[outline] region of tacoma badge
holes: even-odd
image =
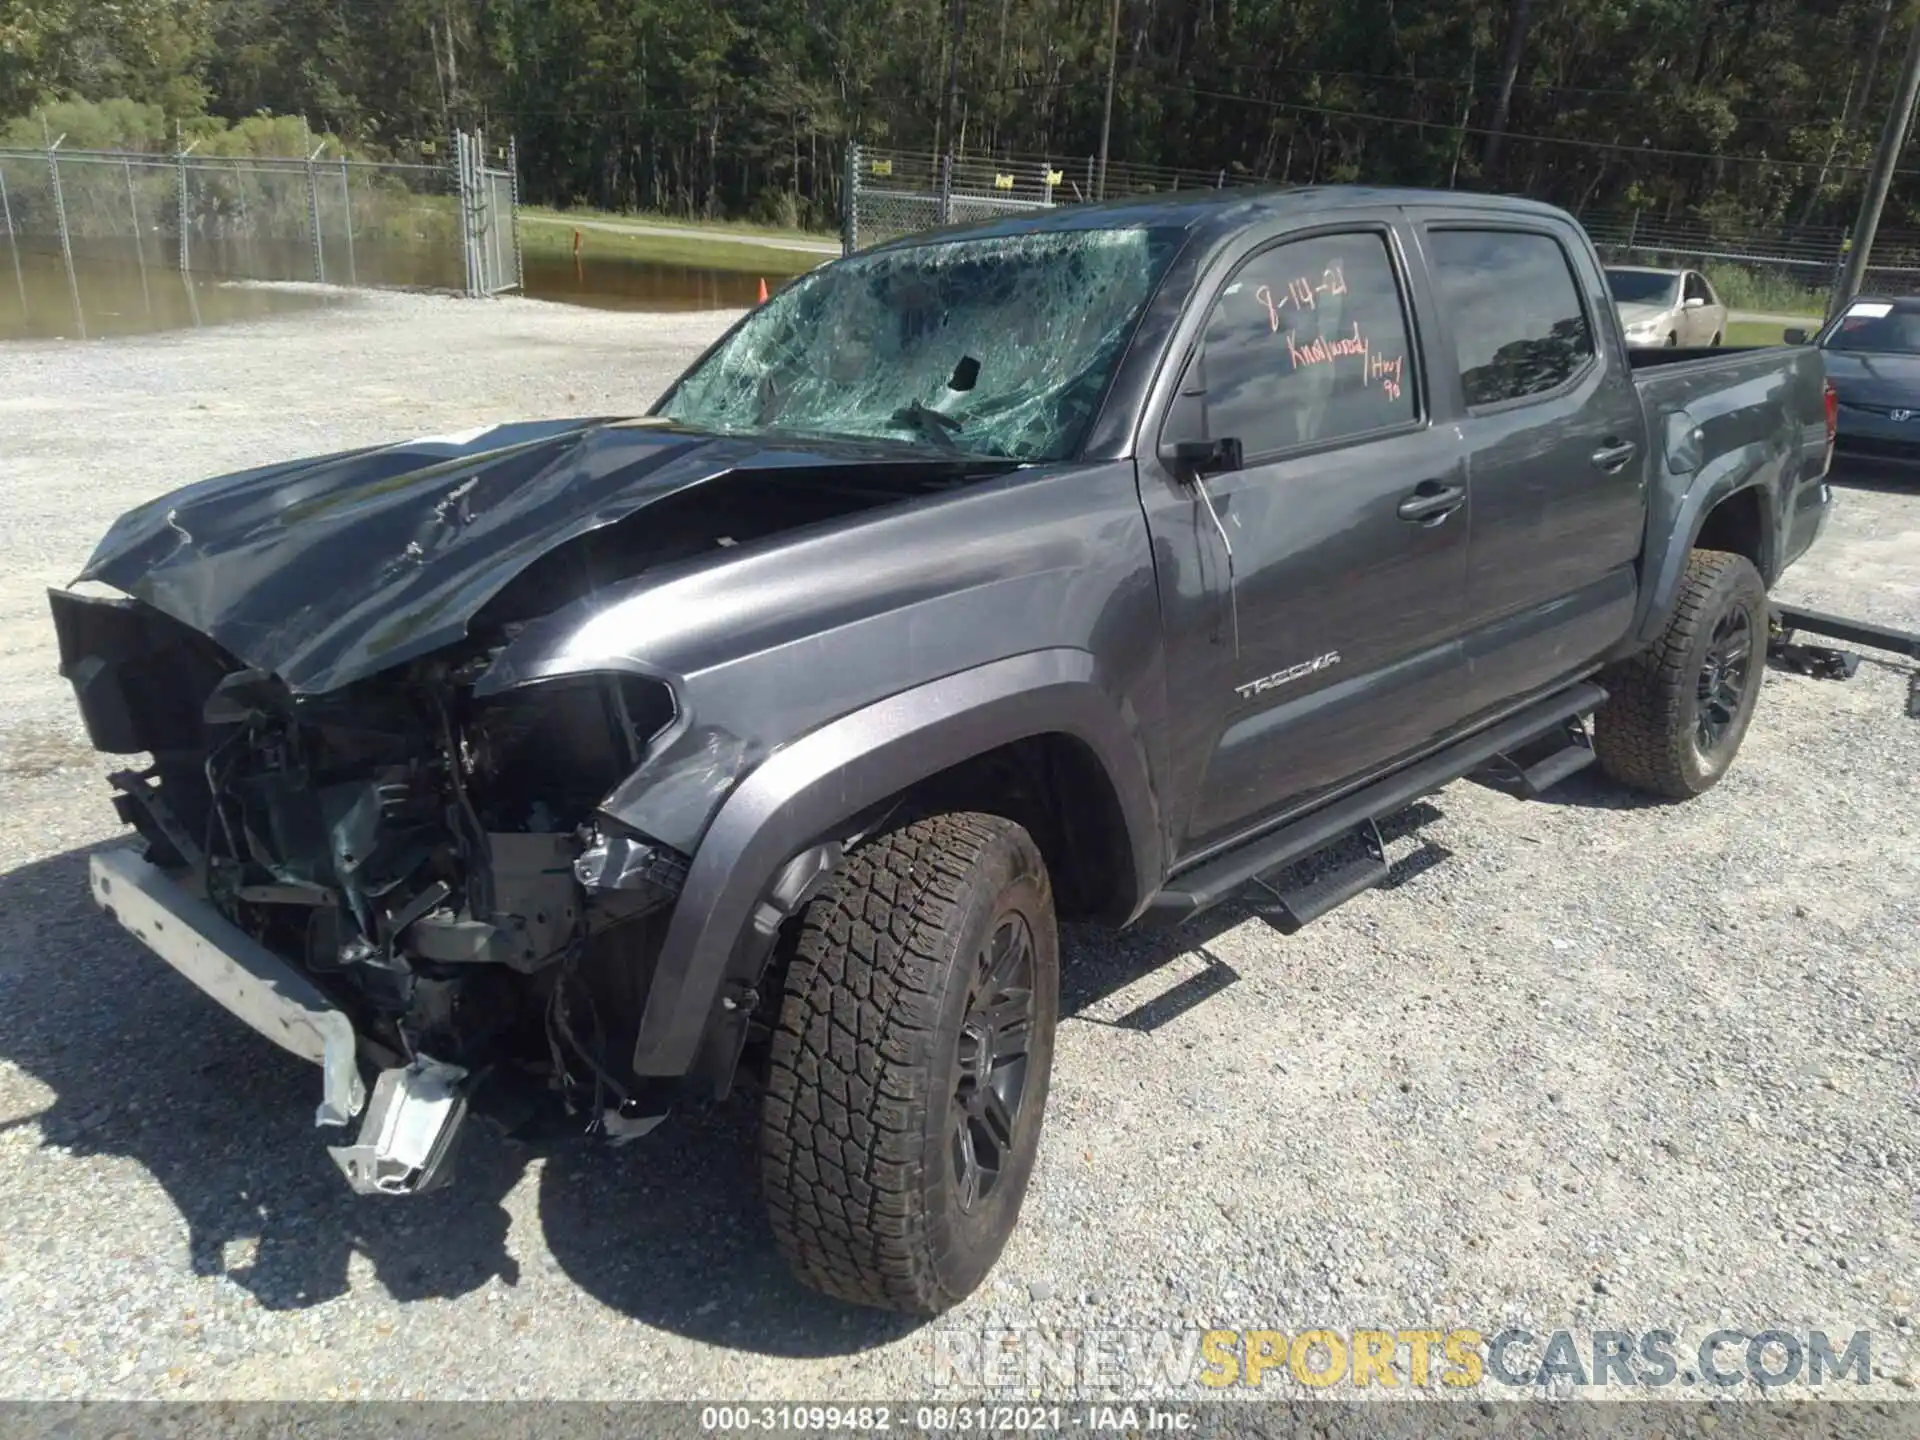
[[[1336,651],[1326,653],[1311,660],[1237,687],[1235,692],[1244,698],[1251,698],[1272,689],[1340,663],[1340,654]]]

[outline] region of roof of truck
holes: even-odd
[[[902,237],[875,249],[949,239],[1137,226],[1173,227],[1218,237],[1267,220],[1305,212],[1325,212],[1356,208],[1444,206],[1569,220],[1566,211],[1543,203],[1518,197],[1426,189],[1334,185],[1291,188],[1271,187],[1181,191],[1035,209]]]

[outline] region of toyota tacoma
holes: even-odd
[[[1815,349],[1629,351],[1598,255],[1568,214],[1523,200],[1356,187],[1162,197],[1043,212],[901,240],[827,264],[741,317],[644,415],[516,424],[293,461],[192,485],[124,515],[52,606],[62,664],[96,749],[117,757],[114,804],[139,839],[90,858],[97,903],[217,1002],[321,1071],[317,1120],[355,1191],[401,1195],[443,1184],[465,1119],[547,1113],[578,1132],[622,1143],[747,1076],[759,1102],[763,1199],[779,1244],[805,1282],[851,1302],[936,1314],[976,1289],[1014,1228],[1040,1137],[1060,1008],[1058,922],[1175,926],[1235,895],[1290,931],[1386,878],[1378,822],[1459,777],[1491,778],[1531,795],[1594,761],[1610,780],[1676,801],[1707,792],[1733,763],[1760,691],[1772,585],[1826,521],[1835,408]]]

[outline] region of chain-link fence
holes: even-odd
[[[466,287],[469,294],[490,295],[521,287],[523,281],[517,222],[517,154],[512,143],[496,155],[505,162],[504,168],[488,165],[488,152],[481,136],[456,135],[456,157],[462,198],[463,246],[467,269]]]
[[[853,146],[849,151],[845,189],[848,198],[842,242],[845,253],[930,228],[1094,199],[1182,189],[1219,188],[1247,182],[1230,171],[1109,164],[1103,182],[1095,158],[960,157]],[[1644,214],[1602,213],[1581,217],[1604,259],[1613,264],[1696,269],[1708,273],[1732,310],[1760,314],[1814,317],[1824,314],[1850,245],[1846,231],[1831,227],[1783,227],[1775,230],[1733,229],[1698,220],[1670,220]],[[1879,231],[1864,287],[1873,293],[1904,294],[1920,292],[1920,234]]]
[[[1737,230],[1694,221],[1611,214],[1582,217],[1604,258],[1613,263],[1696,269],[1708,274],[1732,309],[1760,313],[1813,317],[1823,315],[1838,284],[1852,242],[1847,231],[1836,227],[1788,227],[1775,230]],[[1920,234],[1882,229],[1877,233],[1862,289],[1871,294],[1907,295],[1920,290]]]
[[[842,241],[846,253],[921,230],[1096,199],[1180,189],[1219,188],[1234,182],[1229,172],[1109,163],[1104,170],[1093,156],[1072,158],[955,156],[855,146],[849,148],[846,186],[847,202]]]
[[[489,153],[480,137],[461,135],[454,163],[396,163],[330,158],[321,149],[301,158],[238,157],[67,150],[56,143],[42,150],[0,149],[0,296],[12,288],[28,325],[49,308],[53,290],[79,336],[151,325],[183,305],[196,322],[205,286],[239,282],[428,289],[483,295],[519,287],[520,269],[512,147]],[[505,169],[490,166],[492,153],[507,161]]]

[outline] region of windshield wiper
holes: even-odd
[[[965,427],[963,422],[931,408],[916,399],[897,410],[889,418],[889,424],[910,429],[944,448],[956,450],[960,447],[952,436]]]

